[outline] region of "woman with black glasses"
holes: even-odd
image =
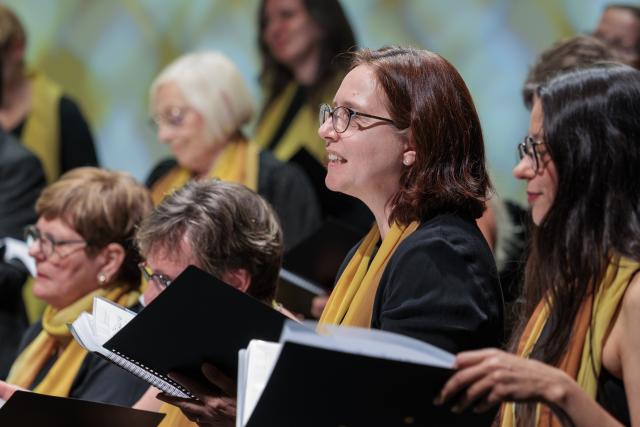
[[[640,318],[640,207],[640,193],[637,189],[637,172],[640,161],[640,73],[629,66],[608,64],[562,75],[539,88],[534,99],[528,138],[519,146],[520,160],[513,175],[527,182],[527,194],[535,227],[525,273],[523,305],[509,348],[512,354],[493,349],[461,353],[456,362],[459,371],[443,389],[442,401],[462,393],[455,407],[458,411],[473,405],[478,412],[502,403],[500,426],[599,426],[640,425],[640,335],[636,332]]]
[[[345,260],[335,288],[322,314],[321,322],[384,329],[418,338],[454,353],[487,345],[500,346],[503,338],[502,296],[492,255],[474,220],[482,214],[490,183],[485,167],[483,138],[474,105],[464,82],[453,66],[440,56],[424,50],[390,47],[374,51],[362,50],[355,55],[352,66],[335,95],[333,106],[321,105],[319,134],[325,141],[329,161],[326,182],[327,188],[359,198],[371,211],[377,223]]]
[[[87,353],[72,337],[68,327],[82,312],[91,310],[94,297],[100,296],[130,308],[138,303],[141,276],[137,266],[140,260],[133,243],[134,228],[151,210],[151,201],[147,190],[129,175],[92,168],[77,168],[65,174],[55,183],[45,189],[36,203],[38,222],[25,231],[30,254],[35,260],[37,272],[33,285],[33,294],[48,304],[41,319],[27,330],[20,346],[20,352],[13,364],[6,382],[0,382],[0,398],[6,400],[19,388],[29,389],[39,393],[125,405],[133,405],[146,389],[147,384],[94,354]]]

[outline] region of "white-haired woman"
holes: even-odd
[[[319,208],[312,188],[303,172],[295,166],[280,162],[269,153],[261,150],[244,136],[241,129],[253,116],[253,108],[249,91],[236,66],[222,54],[212,51],[185,54],[172,62],[160,73],[151,86],[150,93],[150,108],[160,142],[168,144],[175,158],[163,161],[154,168],[147,182],[151,189],[154,203],[159,203],[165,196],[192,179],[218,178],[225,181],[238,182],[257,192],[272,204],[282,223],[286,247],[290,247],[296,244],[318,225],[320,220]]]

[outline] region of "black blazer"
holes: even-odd
[[[432,344],[454,354],[465,350],[502,346],[504,339],[503,298],[493,255],[473,219],[450,213],[442,213],[423,220],[419,228],[401,243],[391,257],[382,275],[374,302],[371,327],[410,336]],[[338,278],[355,251],[358,245],[353,248],[341,267]]]

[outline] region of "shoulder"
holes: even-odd
[[[640,271],[635,273],[628,286],[622,301],[620,312],[625,322],[631,325],[637,325],[640,321]]]
[[[175,158],[165,158],[157,163],[152,169],[148,175],[145,181],[145,185],[150,188],[158,181],[163,177],[172,169],[177,166],[177,162]]]
[[[474,220],[453,214],[441,214],[425,220],[416,230],[401,243],[389,262],[397,261],[408,254],[417,252],[440,257],[445,252],[447,256],[456,255],[451,261],[459,260],[468,263],[481,263],[495,267],[491,251],[476,224]]]

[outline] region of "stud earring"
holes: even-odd
[[[408,166],[409,164],[409,160],[406,158],[404,158],[402,163],[404,164],[402,165]]]
[[[103,272],[99,273],[97,279],[100,286],[102,286],[106,284],[107,280],[106,276]]]

